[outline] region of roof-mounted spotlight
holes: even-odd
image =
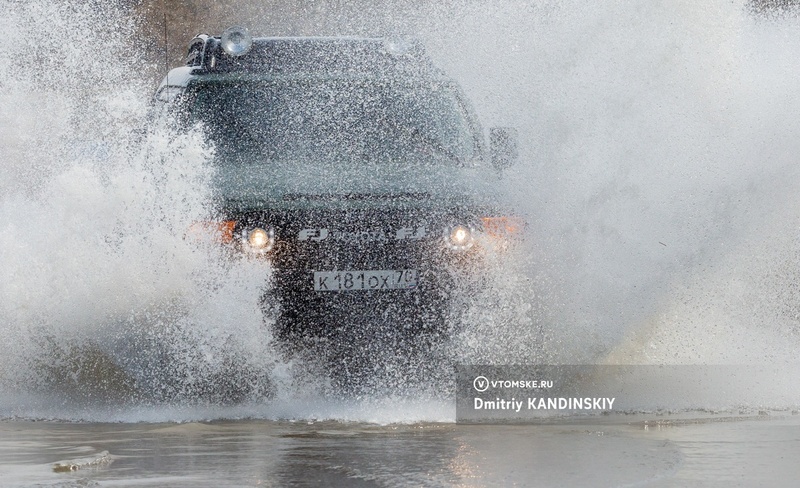
[[[228,55],[236,57],[246,54],[252,46],[253,40],[249,32],[246,28],[239,26],[235,26],[227,29],[222,33],[220,42],[222,48]]]

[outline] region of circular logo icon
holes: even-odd
[[[489,380],[484,376],[479,376],[474,379],[473,384],[474,389],[479,392],[483,392],[487,390],[489,386]]]

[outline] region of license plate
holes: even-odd
[[[363,291],[376,290],[380,291],[402,289],[414,289],[418,283],[418,270],[366,270],[364,271],[314,271],[314,291]]]

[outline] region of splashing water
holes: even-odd
[[[211,152],[198,133],[171,134],[166,128],[143,133],[149,92],[129,71],[136,61],[129,51],[135,25],[118,11],[68,3],[32,2],[24,7],[12,4],[6,26],[11,38],[29,41],[5,46],[2,102],[10,128],[3,128],[3,163],[8,169],[2,182],[2,263],[3,271],[0,337],[11,346],[0,360],[0,387],[8,404],[3,414],[13,414],[18,408],[56,404],[87,405],[139,401],[143,384],[150,400],[177,401],[194,393],[200,383],[212,389],[230,364],[270,366],[269,339],[262,343],[249,340],[265,334],[256,298],[268,270],[223,259],[184,236],[190,225],[208,216],[207,165]],[[44,408],[43,416],[60,415]],[[250,383],[263,379],[248,377]]]
[[[311,12],[305,27],[254,14],[266,34],[372,34],[399,30],[422,38],[437,64],[463,84],[487,126],[517,126],[523,135],[522,163],[510,170],[508,196],[528,219],[528,239],[521,258],[498,266],[496,286],[473,301],[464,329],[444,355],[457,361],[512,364],[525,362],[712,363],[768,362],[796,372],[798,343],[798,191],[800,35],[796,16],[756,17],[744,5],[727,2],[615,2],[611,4],[496,1],[431,7],[428,13],[364,27],[358,9]],[[132,44],[140,27],[125,7],[36,1],[3,3],[5,40],[0,55],[0,230],[0,298],[0,341],[10,346],[0,358],[0,416],[149,420],[242,416],[382,421],[452,420],[450,401],[401,384],[382,396],[361,402],[321,398],[318,375],[301,373],[307,365],[283,362],[275,351],[257,302],[269,269],[245,260],[230,260],[183,237],[187,228],[208,216],[207,162],[213,151],[198,133],[143,132],[150,89],[134,72],[139,60]],[[239,407],[213,406],[230,385],[249,395]],[[190,397],[204,388],[211,404],[199,407]]]

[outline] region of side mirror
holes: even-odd
[[[490,129],[490,157],[492,166],[498,170],[502,170],[510,167],[514,165],[518,158],[518,134],[516,128],[502,127],[494,127]]]

